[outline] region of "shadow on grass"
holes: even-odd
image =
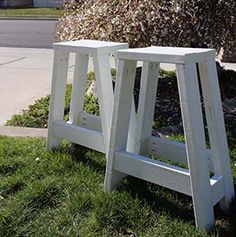
[[[185,222],[194,221],[193,208],[192,210],[191,198],[185,195],[168,189],[148,182],[129,176],[123,182],[122,186],[118,189],[121,191],[125,191],[130,193],[133,197],[137,197],[144,202],[148,204],[155,213],[159,214],[163,212],[168,213],[171,217],[185,221]]]
[[[187,222],[194,221],[193,210],[191,206],[191,198],[187,196],[161,187],[147,182],[130,176],[124,179],[118,191],[130,193],[133,198],[137,197],[143,202],[149,205],[156,214],[159,214],[163,212],[167,213],[172,217],[181,219]],[[97,152],[93,152],[89,149],[78,145],[72,145],[70,149],[70,154],[76,162],[82,162],[86,165],[90,167],[93,171],[101,173],[105,176],[105,158],[104,154]],[[91,153],[95,154],[91,157]],[[65,152],[62,149],[61,152]]]
[[[95,172],[98,172],[105,176],[105,155],[99,152],[91,150],[91,149],[84,147],[80,145],[74,144],[67,144],[62,146],[59,146],[58,150],[57,148],[54,152],[62,154],[69,154],[73,160],[73,161],[78,162],[82,162],[84,165],[89,166],[90,169]]]
[[[138,198],[142,202],[148,205],[153,212],[158,215],[164,213],[168,214],[171,218],[175,219],[179,219],[186,223],[190,223],[194,226],[194,213],[192,203],[192,198],[188,196],[139,179],[131,176],[127,176],[122,182],[120,187],[118,189],[119,192],[126,192],[130,194],[132,198]],[[104,154],[98,152],[92,151],[90,149],[77,145],[71,145],[69,149],[62,146],[57,152],[65,153],[66,152],[70,154],[73,160],[77,162],[81,162],[87,166],[93,171],[105,175],[105,158]],[[229,212],[224,214],[220,209],[218,204],[215,208],[215,214],[216,224],[214,229],[208,234],[213,236],[217,233],[221,236],[236,236],[236,199],[232,204]]]
[[[72,144],[71,147],[70,152],[72,159],[76,161],[77,162],[82,162],[90,167],[93,171],[101,173],[105,176],[105,155],[99,152],[93,151],[91,151],[91,149],[78,145]]]
[[[221,210],[219,204],[214,207],[215,211],[216,225],[216,229],[218,229],[220,236],[228,237],[235,237],[236,235],[236,198],[231,204],[230,208],[229,210],[225,212]],[[234,185],[234,189],[236,190],[236,185]]]

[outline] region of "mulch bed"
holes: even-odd
[[[160,135],[175,135],[183,132],[182,127],[182,122],[180,105],[179,100],[178,90],[176,77],[174,76],[172,77],[163,77],[159,78],[156,102],[156,107],[154,117],[154,129],[153,133]],[[236,134],[236,72],[232,70],[225,70],[217,64],[219,81],[222,100],[223,109],[225,118],[226,129]],[[137,108],[138,101],[140,82],[141,72],[141,68],[138,68],[136,74],[134,96],[135,94],[135,103]]]

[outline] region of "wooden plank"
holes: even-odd
[[[79,113],[79,120],[78,125],[85,128],[97,131],[98,132],[102,132],[101,122],[101,118],[98,116],[88,113],[87,113],[84,111],[83,111]]]
[[[74,40],[76,41],[71,41],[55,43],[53,44],[53,48],[56,49],[62,49],[66,50],[70,52],[85,54],[86,54],[89,52],[91,54],[95,54],[99,51],[103,53],[114,53],[119,49],[123,49],[128,48],[128,44],[126,43],[122,43],[106,41],[92,40]]]
[[[48,129],[47,144],[47,148],[50,150],[58,147],[59,143],[62,140],[55,136],[55,135],[53,131],[53,124],[55,120],[59,120],[62,121],[64,116],[64,111],[65,97],[67,78],[68,69],[69,53],[63,52],[59,49],[54,51],[54,57],[53,70],[51,86],[51,95],[49,112]]]
[[[145,153],[162,157],[171,161],[178,162],[179,162],[187,166],[188,166],[187,156],[186,149],[186,144],[175,141],[170,141],[172,140],[152,136],[148,138],[147,138],[143,145],[146,146]],[[207,154],[208,166],[209,171],[213,171],[212,158],[211,152],[208,148],[207,150]]]
[[[169,47],[151,46],[153,47],[136,48],[121,50],[118,51],[118,58],[124,60],[132,60],[154,62],[163,63],[186,64],[206,61],[206,60],[210,59],[214,59],[216,53],[214,49],[191,48],[175,47]]]
[[[130,114],[130,118],[128,134],[127,148],[126,146],[127,151],[132,152],[134,152],[135,144],[136,131],[137,121],[137,114],[135,110],[135,105],[134,98],[133,96],[132,101]]]
[[[68,123],[61,121],[55,121],[54,124],[54,132],[58,137],[63,138],[76,144],[78,144],[92,149],[100,152],[105,153],[105,149],[104,145],[103,136],[101,133],[84,128]]]
[[[109,59],[109,55],[107,54],[95,54],[94,56],[93,54],[94,65],[95,75],[97,83],[97,88],[99,105],[101,116],[101,120],[102,128],[104,139],[104,143],[107,150],[108,150],[108,146],[110,135],[111,123],[111,119],[113,107],[113,102],[114,98],[112,80],[111,73],[111,69]]]
[[[84,97],[86,85],[87,77],[88,65],[89,55],[77,54],[76,55],[74,72],[74,76],[72,86],[71,100],[70,107],[70,116],[69,121],[73,124],[78,125],[79,123],[79,115],[82,110],[83,112],[84,102]]]
[[[149,158],[132,153],[124,152],[116,152],[115,154],[114,169],[116,170],[133,176],[165,187],[191,196],[190,175],[188,170],[159,161],[150,159]]]
[[[115,95],[113,111],[112,118],[112,123],[110,137],[109,148],[109,152],[107,158],[107,162],[105,180],[105,191],[109,192],[116,188],[119,184],[124,175],[122,173],[115,171],[113,167],[114,159],[114,152],[118,150],[126,150],[130,118],[132,101],[133,97],[133,92],[134,82],[136,70],[136,61],[132,61],[128,60],[127,61],[119,60],[118,65],[118,72],[115,90]]]
[[[208,168],[206,146],[202,113],[201,107],[197,73],[195,64],[191,64],[183,65],[179,64],[176,65],[177,73],[177,78],[182,114],[184,131],[187,150],[188,165],[190,172],[192,193],[194,210],[196,226],[202,230],[210,229],[214,223],[214,217],[212,197],[210,185],[209,172]]]
[[[225,195],[225,199],[222,200],[220,204],[222,209],[228,209],[230,204],[232,200],[235,196],[233,184],[233,181],[230,164],[229,154],[224,122],[221,99],[216,68],[216,64],[214,60],[199,64],[201,82],[204,100],[204,104],[206,113],[210,142],[210,146],[212,151],[214,171],[215,175],[223,176]]]
[[[117,50],[114,54],[113,52],[114,63],[116,72],[118,71],[118,55]]]
[[[139,154],[143,152],[145,148],[142,145],[142,141],[147,138],[151,136],[152,132],[152,126],[155,108],[156,101],[156,97],[158,81],[158,76],[160,64],[157,63],[145,62],[143,64],[142,70],[140,90],[139,97],[139,103],[138,107],[137,118],[136,133],[134,138],[135,140],[135,153]]]
[[[218,176],[217,175],[213,176],[210,180],[210,182],[212,191],[213,201],[213,205],[216,205],[221,199],[222,201],[222,197],[223,199],[225,195],[224,190],[224,181],[222,176]]]

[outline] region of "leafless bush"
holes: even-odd
[[[173,46],[200,47],[213,47],[217,49],[221,47],[225,47],[229,50],[235,48],[236,42],[236,0],[108,0],[82,0],[66,1],[65,6],[68,10],[58,26],[58,35],[62,41],[81,39],[97,39],[124,42],[128,42],[131,47],[139,47],[152,45]]]

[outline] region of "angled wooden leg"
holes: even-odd
[[[183,122],[186,143],[188,164],[191,182],[191,187],[193,202],[196,226],[201,229],[204,230],[211,228],[214,223],[214,215],[212,197],[209,175],[207,160],[207,155],[205,138],[204,129],[200,99],[199,89],[195,64],[180,64],[176,65],[178,86],[179,91]]]
[[[101,116],[101,122],[104,140],[104,143],[107,151],[108,147],[109,137],[109,133],[111,126],[111,120],[113,105],[113,101],[114,97],[113,90],[112,80],[110,68],[109,55],[105,54],[100,54],[98,53],[93,56],[94,63],[95,75],[97,83],[97,89],[98,95],[99,105]]]
[[[200,76],[203,94],[208,128],[210,142],[210,146],[212,154],[213,160],[212,158],[214,171],[215,175],[223,176],[224,186],[225,198],[221,200],[220,205],[222,209],[228,209],[231,202],[235,195],[234,193],[233,180],[231,172],[229,154],[226,135],[221,101],[215,60],[213,59],[210,61],[199,63]]]
[[[139,153],[140,151],[141,141],[152,134],[152,124],[153,116],[155,108],[155,103],[157,87],[158,79],[159,64],[157,63],[144,62],[142,72],[141,78],[144,78],[141,82],[139,100],[139,104],[138,115],[135,111],[135,105],[133,97],[131,108],[131,112],[129,130],[128,136],[127,151],[130,152]],[[143,121],[145,121],[145,128],[146,129],[142,130]],[[148,104],[149,106],[145,106]],[[143,146],[141,150],[143,150]]]
[[[159,65],[158,63],[144,62],[142,70],[141,81],[140,91],[139,98],[139,103],[137,115],[137,123],[135,139],[135,152],[143,154],[145,150],[145,144],[143,144],[144,139],[150,137],[152,134],[152,126],[154,114],[155,110],[156,96],[158,81]]]
[[[48,132],[47,143],[47,147],[48,149],[52,149],[57,148],[61,140],[60,138],[56,137],[53,133],[53,121],[58,120],[62,121],[64,117],[64,112],[65,96],[67,80],[68,66],[69,57],[69,53],[58,50],[55,50],[54,55],[53,73],[52,75],[51,90],[50,107],[49,111]]]
[[[116,73],[118,70],[118,56],[116,51],[113,55],[114,57],[115,67]]]
[[[137,120],[137,115],[135,109],[135,105],[134,98],[133,96],[132,101],[130,115],[130,119],[128,135],[127,147],[127,151],[130,152],[135,152],[135,138],[136,134]]]
[[[71,101],[70,106],[70,119],[69,119],[72,124],[77,125],[79,124],[79,113],[83,111],[84,101],[85,92],[87,77],[89,55],[80,54],[76,54],[75,66],[74,71],[74,75],[72,87]]]
[[[119,184],[121,180],[125,175],[124,174],[114,170],[113,166],[115,157],[115,152],[119,150],[126,150],[130,117],[130,110],[132,102],[133,94],[134,81],[136,69],[136,61],[124,60],[119,60],[118,73],[115,91],[114,107],[112,117],[112,123],[110,136],[109,149],[107,160],[106,172],[105,179],[105,191],[109,192],[116,188]]]

